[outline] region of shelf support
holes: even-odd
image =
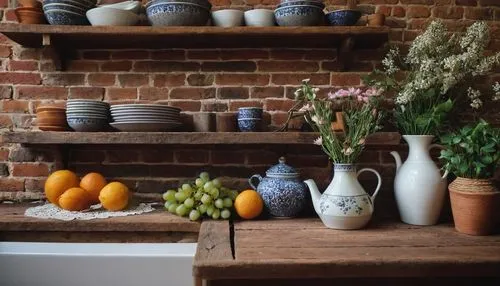
[[[354,47],[355,41],[354,37],[347,37],[343,39],[342,39],[337,50],[337,59],[340,65],[341,71],[346,71],[350,69],[352,61],[352,52]]]
[[[58,46],[54,43],[53,42],[50,34],[43,34],[42,37],[42,46],[46,48],[51,49],[53,50],[52,57],[53,62],[57,71],[62,71],[65,69],[66,63],[66,52],[64,49],[58,48]]]

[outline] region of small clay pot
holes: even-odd
[[[193,114],[193,123],[194,131],[197,132],[213,132],[216,130],[215,125],[215,114],[213,113],[207,112],[203,112],[201,113],[197,113]]]
[[[237,131],[236,114],[234,113],[226,113],[220,112],[222,113],[216,113],[216,131],[219,132],[235,132]]]
[[[19,5],[23,7],[30,7],[42,10],[42,3],[40,1],[34,0],[18,0]]]
[[[36,123],[39,126],[67,126],[66,118],[64,117],[45,117],[43,118],[37,118]]]
[[[378,14],[373,14],[368,16],[367,19],[367,26],[384,26],[385,22],[385,16],[386,15],[377,13]]]
[[[41,11],[37,11],[32,8],[16,8],[15,11],[14,11],[19,23],[26,24],[46,24],[45,16],[44,15]]]
[[[471,179],[459,177],[449,185],[450,197],[452,212],[456,230],[462,233],[473,235],[488,235],[493,233],[497,227],[500,220],[500,193],[490,180],[480,179]]]

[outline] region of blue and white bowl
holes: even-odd
[[[159,4],[162,3],[187,3],[196,4],[204,7],[209,10],[213,7],[212,6],[210,2],[206,0],[151,0],[153,1],[149,1],[145,6],[147,8],[153,5]]]
[[[305,5],[312,6],[316,6],[324,10],[325,6],[322,2],[318,1],[310,1],[304,0],[306,1],[293,1],[283,2],[278,5],[277,8],[285,7],[290,6]]]
[[[49,24],[54,25],[88,25],[90,24],[86,16],[83,16],[79,14],[63,10],[52,9],[54,10],[45,11],[44,13],[47,20]]]
[[[344,10],[339,10],[330,12],[326,14],[326,17],[329,24],[333,26],[353,26],[357,23],[361,16],[361,12],[357,10],[350,10],[346,9]]]
[[[108,124],[109,120],[107,119],[106,119],[82,117],[80,118],[67,118],[67,122],[70,127],[74,130],[78,132],[95,132],[102,131],[108,128]]]
[[[238,126],[240,131],[243,132],[257,132],[261,131],[262,127],[262,119],[238,119]]]
[[[238,119],[262,119],[263,111],[263,109],[262,108],[254,107],[244,107],[238,109]]]
[[[87,8],[83,8],[76,6],[65,4],[46,4],[48,5],[43,5],[43,10],[44,12],[54,10],[62,10],[70,12],[73,12],[81,15],[85,15],[85,14],[88,9]]]
[[[170,3],[166,2],[164,3],[153,4],[147,7],[146,11],[148,19],[153,26],[205,26],[210,18],[210,11],[204,6],[198,4],[178,2]]]
[[[312,5],[293,5],[275,9],[275,15],[276,21],[279,26],[316,26],[323,25],[325,20],[325,16],[322,8]]]
[[[48,5],[57,4],[61,4],[70,5],[81,8],[87,10],[91,8],[95,7],[97,1],[74,0],[73,0],[44,0],[43,3],[44,6]]]

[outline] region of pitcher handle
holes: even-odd
[[[248,181],[251,187],[255,190],[257,190],[257,186],[259,185],[263,178],[259,175],[257,174],[250,177]],[[257,184],[255,186],[253,182],[255,180],[256,180],[257,180]]]
[[[446,148],[442,145],[438,144],[432,144],[429,146],[429,150],[434,149],[432,148],[437,148],[443,150]],[[442,177],[441,177],[443,180],[446,179],[449,173],[448,169],[447,171],[446,169],[445,171]]]
[[[363,168],[357,172],[357,174],[358,178],[360,174],[366,171],[372,172],[373,173],[377,176],[378,182],[376,189],[371,197],[372,203],[374,203],[376,197],[380,189],[382,182],[381,176],[380,175],[375,169],[369,168]]]

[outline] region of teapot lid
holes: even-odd
[[[278,164],[273,166],[265,172],[268,177],[281,177],[294,178],[299,176],[299,173],[292,167],[286,164],[285,165],[286,160],[284,156],[279,158],[279,162]]]

